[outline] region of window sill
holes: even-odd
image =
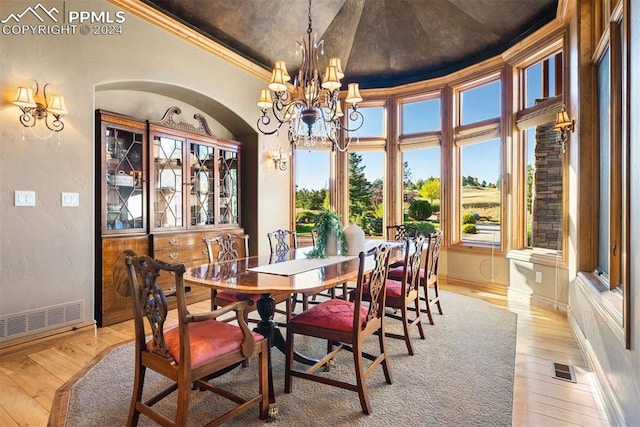
[[[489,252],[495,255],[503,255],[499,244],[493,244],[490,242],[476,241],[478,242],[466,241],[467,240],[457,242],[451,245],[450,249],[454,251],[474,253],[481,252]]]
[[[606,324],[612,332],[619,340],[623,347],[626,345],[624,328],[623,323],[623,297],[620,292],[614,291],[610,291],[606,285],[595,275],[589,272],[578,272],[576,283],[577,290],[593,307],[598,314],[604,319]]]
[[[544,249],[522,249],[518,250],[512,250],[508,252],[507,257],[509,259],[532,263],[538,265],[542,265],[550,267],[556,267],[567,268],[567,266],[563,259],[561,251],[559,251]]]

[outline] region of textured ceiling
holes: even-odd
[[[340,57],[346,77],[342,82],[359,81],[362,88],[383,88],[438,77],[499,54],[532,32],[555,18],[558,0],[315,0],[312,4],[311,14],[314,32],[324,41],[325,57]],[[276,60],[285,59],[290,75],[299,68],[300,58],[296,56],[296,42],[306,32],[308,24],[308,0],[142,0],[147,4],[195,29],[266,69],[271,69]]]

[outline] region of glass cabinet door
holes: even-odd
[[[222,149],[219,152],[218,168],[219,166],[219,213],[220,215],[219,224],[235,224],[239,223],[238,210],[238,155],[237,151]]]
[[[215,154],[215,150],[213,146],[191,143],[189,156],[190,162],[190,180],[189,184],[190,192],[188,200],[190,219],[190,226],[212,225],[216,223],[214,206],[215,198],[214,176],[215,170],[214,166]]]
[[[123,232],[132,232],[144,230],[144,188],[143,183],[144,133],[115,127],[106,124],[103,128],[104,154],[104,160],[106,175],[106,182],[103,202],[105,223],[103,223],[103,229],[110,230],[119,230]]]
[[[166,229],[183,227],[183,166],[184,140],[162,135],[154,135],[152,143],[153,157],[153,179],[151,191],[154,193],[152,210],[153,214],[153,229]]]

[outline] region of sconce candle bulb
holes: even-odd
[[[273,160],[275,168],[278,170],[285,171],[288,166],[288,153],[282,150],[280,146],[279,146],[270,152],[272,161]]]
[[[556,122],[554,126],[553,125],[553,130],[560,133],[560,140],[562,147],[562,152],[565,153],[565,144],[568,136],[568,132],[575,132],[575,120],[571,119],[568,114],[564,105],[563,104],[561,111],[557,113],[556,118]]]

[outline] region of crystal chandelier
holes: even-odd
[[[303,62],[289,89],[288,83],[291,79],[284,61],[276,61],[268,88],[262,89],[258,103],[262,113],[257,123],[258,128],[264,135],[271,135],[279,131],[282,126],[287,125],[289,144],[301,147],[312,147],[321,144],[331,144],[331,150],[347,151],[352,138],[351,133],[361,128],[364,122],[364,118],[357,108],[357,104],[362,101],[358,83],[349,83],[345,103],[350,104],[348,108],[350,129],[344,122],[344,114],[342,110],[340,96],[341,80],[344,76],[339,58],[330,58],[323,75],[319,70],[319,56],[324,56],[324,41],[317,42],[316,34],[312,34],[311,0],[309,0],[308,27],[306,37],[303,35],[297,43],[296,54],[301,53]],[[343,132],[348,133],[343,139]]]

